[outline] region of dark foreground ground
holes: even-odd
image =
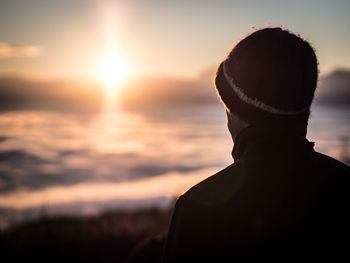
[[[160,262],[162,248],[169,223],[171,214],[170,210],[165,210],[156,208],[133,211],[119,211],[111,212],[95,217],[68,217],[46,218],[16,226],[0,233],[0,262],[126,262]]]

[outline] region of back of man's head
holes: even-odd
[[[281,28],[265,28],[252,33],[237,44],[218,68],[215,83],[219,95],[229,112],[233,113],[240,119],[250,124],[268,121],[276,122],[281,121],[286,122],[307,123],[318,77],[317,59],[314,50],[305,40]]]

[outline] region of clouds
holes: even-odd
[[[24,58],[31,57],[36,57],[41,56],[44,50],[43,47],[39,46],[22,45],[18,45],[10,44],[4,42],[0,42],[0,59],[8,58],[21,57],[21,58],[26,57]]]
[[[212,174],[218,171],[221,167],[208,167],[185,173],[171,172],[157,176],[130,181],[116,182],[106,182],[94,183],[88,182],[79,184],[64,186],[53,186],[43,189],[35,190],[31,191],[27,189],[20,189],[0,195],[0,209],[6,208],[19,210],[38,207],[42,207],[44,200],[48,200],[51,206],[66,204],[94,202],[104,202],[112,200],[116,202],[121,202],[129,200],[137,200],[159,198],[169,198],[180,195],[194,185],[205,179]]]

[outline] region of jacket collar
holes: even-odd
[[[303,129],[296,130],[284,125],[277,125],[268,127],[261,125],[251,125],[241,131],[238,135],[234,144],[232,155],[235,161],[238,160],[244,156],[256,152],[269,154],[270,153],[298,154],[308,152],[306,153],[313,152],[314,143],[309,141],[305,138],[306,134],[306,127]]]

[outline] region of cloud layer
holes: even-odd
[[[19,45],[9,44],[4,42],[0,42],[0,59],[2,58],[23,57],[36,57],[42,55],[43,51],[43,47],[39,46]]]
[[[190,188],[190,187],[218,171],[219,167],[199,169],[193,172],[183,173],[172,172],[157,176],[130,181],[126,181],[117,183],[86,183],[67,186],[55,186],[40,190],[36,190],[32,191],[25,189],[3,194],[0,197],[0,208],[25,209],[36,207],[40,208],[43,204],[43,200],[48,201],[51,206],[62,204],[70,204],[76,202],[90,202],[97,201],[104,202],[110,200],[120,201],[125,200],[136,199],[141,200],[146,198],[167,197],[172,197],[177,196]]]

